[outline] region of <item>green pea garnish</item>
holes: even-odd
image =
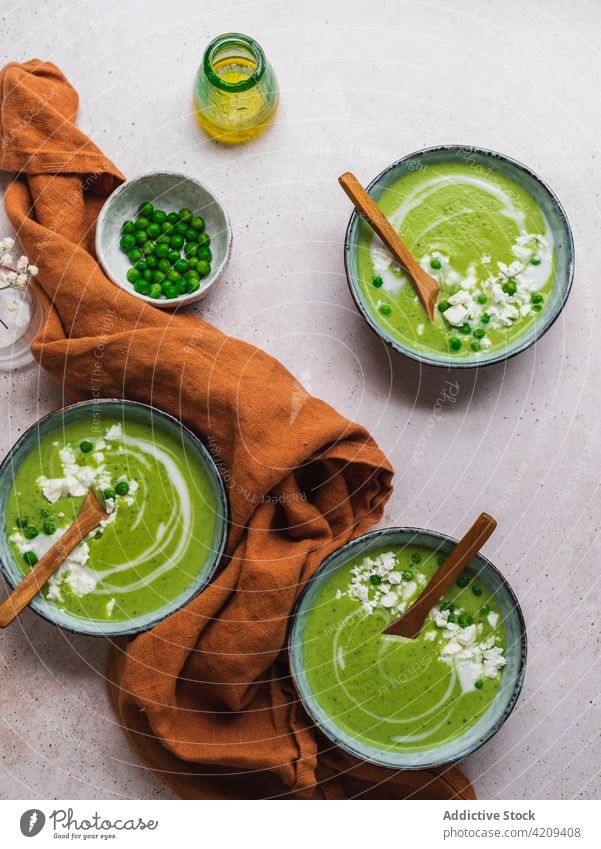
[[[372,279],[372,285],[376,288],[381,288],[383,284],[383,280],[381,276],[379,275],[375,275]]]
[[[49,519],[44,522],[43,529],[44,533],[49,536],[53,535],[57,531],[57,527],[56,523],[52,520]]]
[[[469,576],[462,574],[464,575],[460,575],[456,582],[457,586],[461,588],[465,588],[469,583]]]
[[[530,261],[532,265],[537,266],[541,264],[542,260],[540,256],[536,255],[534,255],[531,259]]]
[[[484,616],[486,616],[491,612],[491,608],[488,604],[484,604],[480,609],[480,613]]]
[[[26,539],[31,540],[35,538],[39,535],[39,531],[35,526],[28,525],[23,532]]]
[[[381,304],[379,308],[379,312],[383,315],[387,316],[391,314],[392,312],[392,308],[389,304],[385,303]]]
[[[482,595],[482,588],[478,585],[473,583],[472,588],[472,592],[474,596],[478,597]]]
[[[413,571],[409,570],[405,570],[402,572],[402,576],[403,580],[407,581],[411,581],[413,579],[414,575]]]
[[[111,500],[115,499],[115,494],[116,496],[115,490],[111,488],[109,488],[103,491],[103,495],[105,500]]]
[[[459,338],[455,337],[451,337],[449,340],[449,346],[451,350],[456,351],[460,350],[462,345],[461,341]]]
[[[471,334],[472,330],[472,329],[469,323],[463,323],[459,328],[459,332],[465,335]]]
[[[89,453],[93,450],[93,446],[94,447],[92,442],[88,440],[83,440],[80,444],[80,450],[84,453]]]
[[[153,205],[149,202],[142,202],[138,208],[138,215],[148,217],[152,216],[154,209]]]
[[[442,313],[443,313],[450,308],[450,305],[448,301],[443,299],[443,300],[439,301],[438,306],[438,310]]]
[[[369,578],[370,583],[374,586],[379,586],[382,582],[382,580],[380,576],[376,574],[372,574]]]
[[[32,567],[38,562],[38,558],[36,554],[32,551],[28,551],[23,554],[23,560],[28,566]]]
[[[464,612],[458,616],[457,623],[462,627],[467,627],[473,624],[473,618],[470,613]]]
[[[115,487],[115,491],[117,495],[122,496],[126,496],[129,491],[129,484],[125,481],[119,481]]]
[[[431,259],[430,264],[431,268],[437,270],[441,269],[442,265],[442,263],[440,259],[436,257],[435,257]]]
[[[478,678],[474,683],[475,688],[479,690],[483,689],[484,683],[484,682],[483,678]]]
[[[506,282],[502,287],[503,292],[511,296],[515,295],[517,290],[517,286],[516,281],[510,278]]]
[[[15,523],[16,527],[22,529],[26,528],[28,524],[28,518],[23,516],[23,517],[20,516],[16,518]]]

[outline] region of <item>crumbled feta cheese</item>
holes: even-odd
[[[453,326],[459,326],[464,323],[468,315],[468,311],[465,306],[459,304],[449,307],[443,314],[445,319]]]

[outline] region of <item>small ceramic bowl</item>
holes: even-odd
[[[528,167],[506,156],[489,150],[457,145],[449,145],[425,149],[409,154],[386,168],[367,187],[368,192],[377,202],[385,190],[406,174],[439,164],[453,162],[472,165],[476,173],[497,172],[519,184],[533,197],[547,218],[554,238],[556,258],[555,281],[545,309],[539,320],[530,325],[524,333],[512,341],[502,350],[487,352],[483,350],[460,358],[441,353],[418,350],[391,336],[366,299],[360,284],[361,277],[358,266],[358,246],[360,235],[368,226],[354,209],[346,232],[344,254],[346,276],[352,296],[359,311],[373,331],[389,346],[408,357],[428,365],[458,368],[471,368],[505,361],[530,347],[551,327],[563,309],[571,290],[574,268],[574,246],[571,228],[561,203],[549,187]]]
[[[499,730],[512,712],[522,688],[526,661],[526,630],[523,615],[513,590],[493,564],[480,554],[472,559],[466,571],[477,576],[493,595],[500,611],[506,635],[506,665],[503,670],[500,689],[496,698],[478,722],[461,735],[439,747],[415,753],[397,753],[378,749],[355,739],[345,730],[339,727],[324,711],[313,693],[305,671],[303,657],[303,637],[307,615],[320,591],[333,573],[357,556],[364,556],[374,549],[385,546],[397,549],[409,545],[418,545],[434,550],[442,555],[448,555],[458,541],[447,536],[426,530],[410,528],[389,528],[365,534],[339,549],[324,561],[298,600],[289,642],[289,656],[292,673],[298,692],[306,710],[324,734],[336,745],[358,758],[382,766],[397,769],[419,769],[435,767],[459,760],[479,748]]]
[[[156,171],[126,181],[109,196],[98,217],[95,242],[97,257],[106,275],[117,285],[129,293],[157,307],[171,309],[200,300],[204,297],[222,274],[229,259],[232,237],[231,228],[228,215],[211,190],[197,180],[181,173]],[[200,288],[195,292],[170,299],[163,297],[154,299],[136,292],[126,276],[131,264],[125,252],[120,248],[121,228],[124,221],[135,219],[140,204],[147,201],[167,212],[176,212],[185,207],[206,221],[206,231],[211,239],[210,247],[213,255],[210,274],[201,280]]]
[[[205,588],[215,571],[225,547],[227,528],[227,500],[222,480],[209,452],[198,438],[175,418],[154,407],[138,402],[114,399],[95,399],[74,404],[47,415],[25,432],[0,464],[0,568],[9,586],[14,588],[23,578],[8,542],[8,531],[6,523],[7,504],[14,476],[23,460],[32,452],[36,450],[40,440],[48,433],[61,431],[65,424],[86,419],[96,423],[104,416],[112,416],[125,421],[136,421],[163,429],[177,439],[185,455],[196,460],[209,481],[216,505],[214,532],[209,555],[190,584],[180,596],[153,611],[125,621],[111,621],[79,618],[60,608],[38,593],[29,606],[43,618],[65,630],[88,635],[112,637],[133,634],[150,628],[188,603]]]

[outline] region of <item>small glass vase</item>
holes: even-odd
[[[201,65],[197,73],[194,86],[194,107],[198,123],[210,137],[224,144],[237,144],[254,139],[267,129],[274,117],[277,108],[279,95],[275,75],[259,44],[248,36],[236,33],[229,33],[217,37],[206,48]]]
[[[28,285],[22,288],[15,288],[9,287],[0,289],[0,370],[7,371],[16,369],[31,364],[34,360],[31,351],[31,343],[40,331],[43,325],[43,309],[32,285]]]

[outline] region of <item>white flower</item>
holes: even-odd
[[[28,258],[23,255],[17,260],[16,266],[17,272],[21,273],[26,272],[29,264]]]
[[[4,253],[0,258],[0,264],[7,266],[11,265],[13,260],[12,255],[8,253]]]
[[[37,276],[39,272],[39,270],[37,266],[33,265],[29,265],[28,267],[28,271],[31,276]]]

